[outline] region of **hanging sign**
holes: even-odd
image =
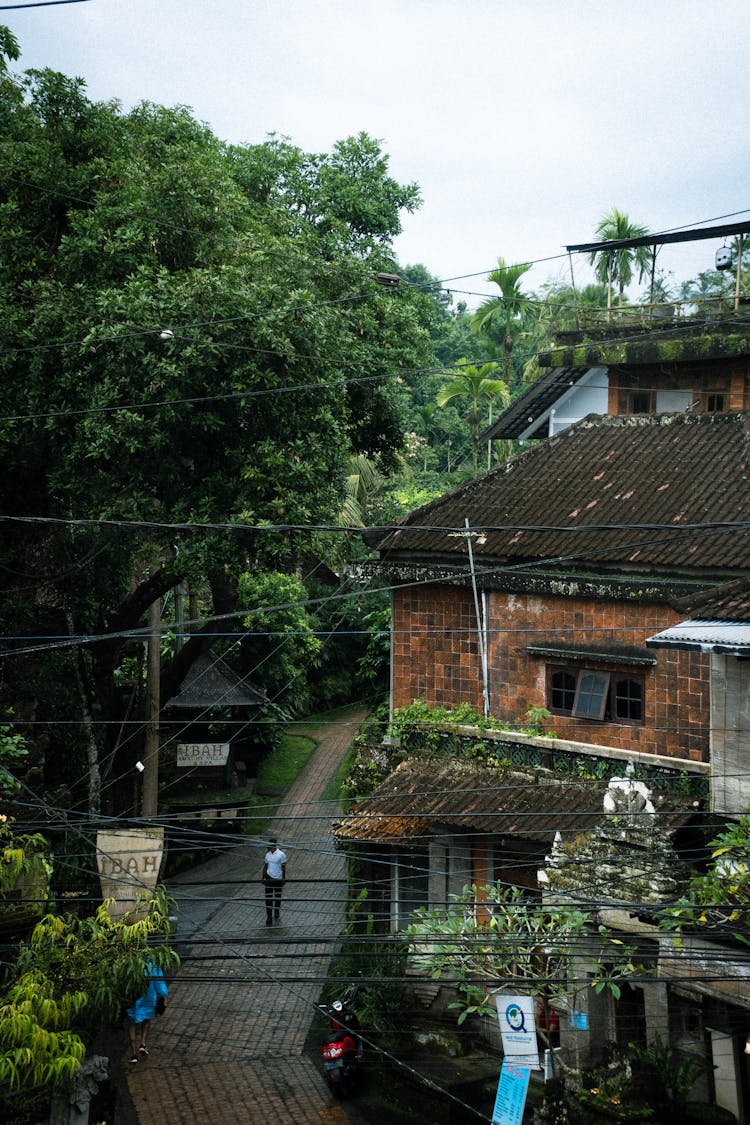
[[[538,1069],[540,1064],[535,1022],[535,1002],[533,997],[524,995],[510,995],[497,993],[495,997],[504,1054],[505,1058],[518,1066]]]
[[[523,1118],[530,1076],[530,1068],[516,1065],[504,1058],[492,1118],[492,1125],[521,1125]]]
[[[121,920],[129,915],[128,921],[136,921],[142,912],[134,911],[136,900],[145,892],[153,892],[157,884],[164,854],[164,835],[163,828],[152,828],[100,830],[97,834],[96,854],[102,898],[115,900],[110,906],[110,916],[115,920]]]
[[[199,767],[226,766],[229,754],[229,743],[191,743],[191,744],[177,744],[177,753],[176,764],[178,768]]]

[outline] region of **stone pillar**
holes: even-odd
[[[647,1040],[650,1044],[658,1035],[665,1044],[669,1042],[669,1010],[668,987],[666,982],[658,981],[652,981],[643,983]]]
[[[59,1095],[54,1098],[50,1109],[49,1125],[89,1125],[89,1108],[91,1100],[97,1092],[101,1083],[108,1078],[108,1057],[94,1055],[84,1058],[73,1079],[71,1088],[67,1096]]]

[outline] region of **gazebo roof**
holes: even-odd
[[[269,702],[265,692],[237,675],[225,661],[213,652],[206,652],[197,657],[182,682],[178,693],[164,704],[164,708],[205,709],[220,707],[256,706]]]

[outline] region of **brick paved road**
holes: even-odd
[[[149,1059],[127,1069],[127,1085],[138,1125],[248,1125],[321,1123],[343,1125],[349,1120],[343,1108],[330,1097],[319,1065],[302,1053],[335,939],[342,931],[346,891],[343,857],[334,852],[328,828],[337,811],[320,798],[365,714],[360,712],[314,731],[318,748],[278,809],[273,829],[288,856],[288,880],[283,893],[281,925],[267,928],[260,875],[266,840],[243,844],[170,881],[170,892],[178,903],[178,940],[190,942],[181,948],[183,967],[171,986],[168,1012],[152,1024]]]

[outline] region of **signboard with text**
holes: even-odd
[[[164,852],[164,833],[162,828],[142,828],[138,829],[112,829],[98,831],[96,841],[96,857],[103,899],[115,900],[109,912],[113,920],[120,920],[129,915],[129,921],[136,921],[138,916],[134,910],[136,900],[145,892],[152,892],[157,885]]]
[[[492,1125],[521,1125],[524,1112],[530,1076],[530,1068],[515,1065],[506,1058],[503,1062],[492,1119]]]
[[[229,743],[192,743],[188,744],[178,743],[176,763],[178,768],[213,767],[225,767],[229,756]]]
[[[506,995],[497,993],[495,997],[504,1055],[507,1060],[521,1067],[539,1068],[540,1064],[535,1022],[535,1001],[533,997],[525,995]]]

